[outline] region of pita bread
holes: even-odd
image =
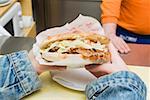
[[[42,56],[42,58],[46,61],[50,62],[59,61],[66,59],[68,59],[74,57],[82,59],[90,62],[90,64],[102,64],[107,62],[110,61],[111,54],[110,53],[108,49],[109,39],[106,37],[105,36],[93,33],[65,33],[63,34],[61,33],[56,35],[50,36],[40,44],[40,52]]]

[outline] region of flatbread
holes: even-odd
[[[102,64],[107,62],[110,61],[111,55],[108,48],[109,40],[106,36],[101,35],[94,33],[65,33],[63,34],[61,33],[56,35],[50,36],[40,44],[40,52],[42,56],[42,58],[46,61],[50,62],[59,61],[70,58],[74,57],[78,57],[81,59],[86,60],[92,62],[92,64]]]

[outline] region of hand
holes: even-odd
[[[39,74],[40,74],[45,71],[50,70],[57,70],[62,71],[60,70],[64,70],[67,68],[64,66],[52,66],[44,65],[40,65],[35,58],[33,54],[33,51],[31,50],[28,55],[31,62],[34,68],[37,72]]]
[[[122,53],[127,53],[131,50],[130,49],[129,47],[123,39],[117,36],[116,35],[117,24],[115,23],[105,23],[107,24],[103,24],[103,27],[107,37],[110,38],[111,42],[113,43],[116,48],[116,50],[117,48],[119,52]]]
[[[109,47],[109,49],[111,53],[111,62],[106,63],[101,65],[89,65],[85,67],[85,68],[97,77],[98,77],[108,74],[120,71],[127,71],[128,70],[127,66],[123,60],[121,58],[116,50],[112,44],[110,44]]]
[[[122,53],[126,53],[130,52],[130,48],[129,47],[126,43],[122,38],[117,36],[114,34],[111,34],[107,35],[110,39],[112,43],[113,43],[116,48],[116,50],[117,48],[119,52]]]

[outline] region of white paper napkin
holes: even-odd
[[[53,80],[62,85],[65,87],[76,90],[80,91],[84,91],[87,84],[92,81],[96,79],[97,79],[97,78],[84,68],[80,68],[78,69],[74,69],[63,71],[53,71],[51,72],[52,78]]]
[[[36,40],[36,42],[33,47],[33,51],[36,58],[39,63],[43,65],[54,65],[67,66],[69,68],[79,68],[85,65],[91,64],[94,63],[89,60],[82,59],[81,57],[73,57],[75,56],[68,58],[70,59],[65,59],[60,61],[48,62],[46,62],[46,61],[42,59],[40,52],[39,45],[40,44],[44,41],[43,40],[47,39],[48,36],[50,36],[60,33],[58,34],[63,33],[61,34],[65,33],[77,31],[89,32],[94,33],[103,34],[104,36],[104,31],[100,23],[99,22],[99,21],[92,17],[88,16],[84,16],[80,14],[75,20],[70,23],[68,23],[65,25],[61,27],[57,27],[49,29],[45,31],[44,31],[37,35]]]

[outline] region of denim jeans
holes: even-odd
[[[33,68],[30,61],[28,57],[28,53],[25,51],[19,51],[21,52],[17,52],[10,54],[8,54],[2,57],[0,57],[0,100],[18,100],[31,93],[41,88],[41,83],[39,79],[37,74]],[[88,84],[85,91],[88,99],[91,100],[146,100],[146,87],[142,80],[135,74],[131,72],[123,71],[122,72],[118,72],[104,76]]]

